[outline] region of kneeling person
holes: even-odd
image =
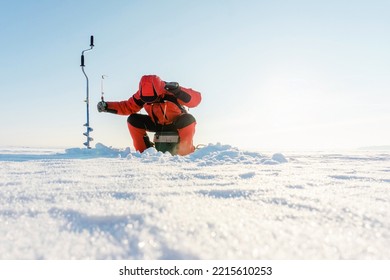
[[[168,132],[177,132],[179,137],[179,141],[175,149],[171,150],[171,154],[186,155],[194,151],[193,139],[195,132],[196,121],[194,117],[185,110],[184,106],[191,108],[198,106],[201,101],[201,94],[198,92],[189,88],[185,88],[174,82],[165,82],[155,75],[146,75],[141,78],[138,91],[126,101],[114,102],[100,101],[97,106],[99,112],[107,112],[122,115],[128,115],[127,124],[136,150],[142,152],[153,145],[145,131],[161,133]],[[143,107],[148,115],[137,114]]]

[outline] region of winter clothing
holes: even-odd
[[[152,145],[147,136],[146,131],[156,132],[167,131],[177,131],[179,135],[179,142],[176,153],[179,155],[186,155],[194,151],[193,138],[195,131],[196,121],[194,117],[186,112],[184,106],[191,108],[196,107],[201,101],[201,94],[198,92],[189,88],[185,88],[174,82],[165,82],[155,75],[146,75],[141,78],[138,91],[126,101],[114,102],[99,102],[98,107],[98,112],[108,112],[120,115],[129,115],[127,124],[136,150],[142,152]],[[143,107],[148,115],[137,114]]]

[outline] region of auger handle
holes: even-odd
[[[79,66],[84,67],[85,66],[84,61],[84,56],[82,53],[81,58],[81,65]]]

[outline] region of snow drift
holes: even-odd
[[[168,153],[162,153],[151,147],[143,153],[131,151],[129,147],[122,149],[108,147],[101,143],[97,143],[94,149],[78,148],[74,148],[66,149],[65,152],[51,153],[46,149],[31,150],[31,149],[12,150],[8,149],[2,150],[3,154],[0,154],[0,160],[21,161],[44,159],[89,159],[102,157],[103,158],[139,158],[144,161],[153,162],[153,161],[160,162],[164,161],[179,162],[197,162],[203,164],[219,164],[234,163],[261,164],[276,164],[288,162],[282,154],[274,154],[270,159],[256,152],[245,152],[231,146],[218,144],[214,145],[210,144],[185,157],[179,156],[172,156]]]
[[[339,153],[291,153],[287,157],[280,153],[268,156],[255,152],[244,151],[227,145],[209,145],[186,157],[173,156],[150,149],[141,154],[127,149],[116,149],[99,144],[92,150],[74,148],[63,151],[46,149],[34,150],[0,149],[0,258],[5,259],[388,259],[390,243],[390,214],[388,210],[390,179],[390,154],[373,152]]]

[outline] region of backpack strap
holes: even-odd
[[[187,113],[187,110],[180,104],[179,103],[176,97],[172,95],[164,95],[163,99],[161,100],[164,101],[168,101],[173,103],[179,107],[179,108],[182,112],[183,113]]]

